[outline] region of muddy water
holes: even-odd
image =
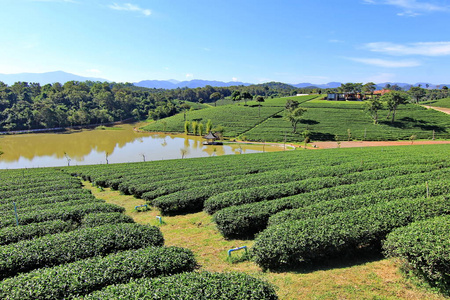
[[[6,136],[0,136],[0,150],[4,152],[0,157],[0,169],[44,167],[75,165],[100,164],[111,163],[133,162],[169,159],[189,158],[196,157],[206,157],[214,155],[239,154],[276,151],[284,150],[282,147],[245,144],[230,144],[222,146],[203,146],[203,138],[181,135],[174,135],[140,132],[133,130],[136,124],[127,124],[108,128],[103,130],[99,129],[76,131],[64,133],[27,134]]]

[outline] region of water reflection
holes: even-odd
[[[105,130],[88,130],[66,133],[30,134],[0,137],[0,148],[4,153],[0,158],[0,169],[13,168],[25,168],[55,166],[97,164],[128,162],[132,162],[168,159],[178,159],[183,156],[188,158],[195,157],[204,157],[218,155],[263,152],[263,145],[244,145],[232,144],[221,146],[203,146],[201,137],[187,137],[183,135],[169,135],[158,133],[146,133],[133,131],[134,125],[123,125]],[[278,147],[270,147],[266,145],[264,151],[278,151],[283,149]]]

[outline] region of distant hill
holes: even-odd
[[[291,90],[295,89],[296,88],[292,85],[279,82],[268,82],[266,83],[256,85],[259,86],[266,86],[270,88],[280,89]]]
[[[386,83],[382,83],[376,84],[377,88],[378,89],[382,89],[388,84],[392,85],[396,85],[400,86],[403,90],[407,91],[408,90],[413,86],[415,87],[419,86],[426,89],[428,84],[428,89],[439,89],[443,87],[444,86],[450,87],[450,85],[448,84],[434,84],[423,82],[421,82],[413,84],[396,82],[384,82]]]
[[[428,85],[428,89],[438,89],[442,87],[442,86],[446,86],[450,87],[450,85],[448,84],[434,84],[423,82],[415,83],[415,84],[396,82],[383,82],[385,83],[380,83],[376,84],[377,91],[378,90],[380,90],[384,88],[387,84],[393,85],[397,85],[403,89],[408,91],[411,86],[415,86],[415,87],[420,85],[423,88],[427,88],[427,84]],[[338,82],[330,82],[326,84],[301,83],[293,85],[294,86],[300,88],[315,88],[313,87],[326,89],[329,88],[336,88],[340,87],[342,83]]]
[[[18,81],[29,82],[37,82],[43,85],[58,82],[62,84],[68,81],[93,81],[108,82],[109,80],[101,78],[79,76],[74,74],[61,71],[53,71],[55,72],[35,73],[0,74],[0,80],[6,84],[11,85]],[[247,83],[234,81],[228,82],[204,80],[197,79],[188,81],[180,81],[172,79],[167,80],[145,80],[134,83],[135,86],[147,88],[168,89],[185,88],[183,87],[192,88],[204,87],[208,85],[215,87],[245,86],[254,85],[251,83]],[[269,83],[257,84],[258,85],[267,85],[271,86],[275,85],[279,88],[320,88],[324,89],[331,88],[337,88],[341,86],[342,82],[331,82],[324,84],[305,83],[291,84],[267,82]],[[420,86],[424,88],[435,89],[440,88],[444,85],[450,87],[450,84],[434,84],[423,82],[413,84],[397,82],[387,82],[376,84],[377,89],[382,89],[388,84],[395,85],[395,84],[406,90],[407,90],[412,86]]]
[[[215,87],[222,87],[237,86],[242,85],[247,86],[251,85],[250,83],[236,82],[234,81],[230,82],[214,81],[202,80],[194,79],[196,80],[184,81],[179,82],[175,80],[146,80],[134,83],[134,85],[141,87],[152,88],[172,89],[185,87],[192,88],[204,87],[208,85]]]
[[[299,88],[315,87],[320,88],[326,89],[329,88],[336,88],[341,86],[341,83],[339,82],[328,82],[330,83],[322,84],[304,83],[295,84],[292,86]]]
[[[100,78],[86,77],[81,76],[61,71],[53,71],[55,72],[35,73],[29,73],[7,74],[0,74],[0,81],[10,85],[20,81],[25,82],[36,82],[42,85],[58,82],[62,84],[68,81],[88,81],[86,80],[95,81],[99,81],[104,82],[109,80]]]
[[[222,87],[237,86],[242,85],[247,86],[252,85],[251,83],[237,82],[229,82],[215,81],[201,80],[181,81],[181,82],[174,80],[146,80],[134,83],[134,85],[141,87],[152,88],[173,89],[186,87],[191,88],[204,87],[208,85],[215,87]],[[283,84],[287,86],[299,88],[311,87],[324,88],[336,88],[341,86],[341,82],[330,82],[326,84],[298,83],[300,84]],[[272,83],[265,83],[263,84],[257,84],[259,85],[263,85],[265,84],[272,85]]]

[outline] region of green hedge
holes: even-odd
[[[53,186],[57,185],[58,186],[62,184],[64,185],[77,186],[81,187],[81,183],[80,179],[72,177],[67,174],[60,172],[56,173],[50,173],[44,176],[39,175],[38,181],[34,181],[30,180],[32,178],[25,178],[21,181],[13,180],[11,181],[5,180],[0,183],[0,192],[7,191],[21,190],[26,189],[46,187]]]
[[[446,215],[427,220],[413,223],[408,226],[399,228],[390,233],[387,237],[383,247],[387,256],[401,258],[405,269],[412,269],[418,275],[433,285],[438,287],[448,294],[450,294],[450,215]]]
[[[16,210],[19,215],[33,213],[37,211],[41,211],[45,210],[58,208],[64,210],[74,206],[89,204],[96,203],[105,203],[105,201],[100,199],[78,199],[74,200],[70,200],[62,202],[31,205],[27,205],[19,202],[18,205],[16,202]],[[10,204],[10,209],[6,210],[0,211],[0,219],[3,219],[5,217],[9,218],[10,216],[14,216],[14,208],[13,204]]]
[[[18,196],[23,196],[35,193],[35,194],[53,192],[60,191],[64,191],[68,189],[78,188],[81,189],[81,183],[78,179],[78,181],[69,181],[67,182],[63,181],[55,183],[48,185],[49,184],[36,187],[32,187],[20,189],[8,190],[4,190],[0,191],[0,198],[6,198]]]
[[[27,240],[40,237],[49,234],[72,231],[78,226],[70,221],[54,220],[52,221],[43,222],[39,223],[34,223],[22,226],[12,226],[0,229],[0,245],[5,245],[18,242],[23,240]]]
[[[212,216],[219,230],[226,238],[241,238],[252,237],[257,233],[267,227],[268,220],[273,215],[284,210],[301,208],[307,206],[323,201],[332,200],[357,195],[361,195],[377,191],[393,189],[403,186],[415,185],[434,178],[449,179],[450,168],[429,172],[392,177],[381,180],[373,180],[334,187],[288,197],[254,203],[228,207],[217,212]]]
[[[95,197],[91,194],[79,193],[81,194],[73,194],[71,193],[67,195],[46,197],[29,199],[22,197],[18,197],[17,199],[11,200],[6,203],[0,204],[0,212],[13,210],[13,202],[15,202],[18,209],[25,207],[29,207],[48,204],[59,205],[59,203],[65,203],[63,202],[82,200],[80,201],[86,200],[90,200],[95,203]]]
[[[129,284],[113,285],[84,297],[85,300],[94,300],[115,299],[119,300],[132,299],[177,300],[228,300],[232,299],[247,300],[276,300],[278,298],[274,289],[270,284],[245,274],[231,273],[198,273],[193,272],[152,279],[144,279],[132,280]]]
[[[92,213],[84,216],[82,220],[81,221],[81,226],[84,227],[95,227],[108,224],[130,223],[134,223],[134,222],[133,218],[129,216],[122,213],[114,212],[110,213]]]
[[[317,203],[297,209],[287,210],[277,213],[269,218],[268,226],[274,225],[289,221],[320,217],[328,214],[353,210],[380,203],[407,198],[427,197],[427,192],[426,183],[404,187],[402,187],[390,190],[383,190],[362,195],[352,196],[334,200],[325,201],[321,201]],[[428,183],[429,196],[437,196],[450,193],[450,189],[449,178],[440,180],[432,181]]]
[[[89,203],[87,204],[83,204],[67,207],[63,209],[57,207],[50,209],[40,211],[30,212],[23,214],[19,214],[19,224],[24,225],[32,223],[36,223],[53,220],[70,220],[79,223],[84,216],[90,213],[101,212],[123,212],[126,210],[124,208],[113,204],[103,203]],[[8,217],[0,218],[0,228],[11,226],[16,226],[16,221],[13,215],[12,217]]]
[[[90,191],[78,187],[76,188],[71,188],[62,190],[50,191],[35,192],[29,193],[25,195],[17,195],[5,198],[0,198],[0,205],[9,205],[14,202],[32,202],[36,201],[38,203],[53,203],[70,200],[71,199],[85,198],[93,197]]]
[[[226,207],[275,199],[332,187],[340,185],[356,183],[361,181],[385,179],[385,178],[410,174],[428,172],[440,168],[440,165],[406,165],[371,169],[374,167],[368,164],[362,167],[360,163],[355,165],[346,167],[341,167],[339,171],[334,169],[334,167],[329,167],[329,176],[313,177],[314,169],[311,173],[310,178],[306,177],[298,181],[294,181],[298,175],[292,175],[290,181],[273,184],[264,185],[264,183],[257,187],[247,188],[232,191],[219,194],[206,200],[204,205],[206,212],[211,214]]]
[[[341,213],[337,213],[318,218],[283,223],[279,225],[269,227],[258,235],[251,251],[257,264],[266,269],[276,269],[281,267],[292,266],[338,256],[370,245],[375,246],[383,240],[387,234],[396,228],[408,225],[413,222],[450,213],[449,195],[430,198],[406,199],[384,203],[356,210]]]
[[[96,257],[82,260],[50,268],[44,268],[36,270],[3,280],[0,284],[0,298],[13,300],[51,299],[69,299],[87,294],[112,284],[126,283],[132,278],[166,276],[183,272],[193,271],[197,265],[193,254],[190,250],[174,247],[148,247],[143,249],[123,251],[103,257]]]
[[[312,162],[305,161],[289,162],[288,166],[283,162],[273,161],[268,159],[263,166],[260,162],[257,166],[241,166],[237,168],[231,165],[231,169],[226,169],[219,172],[210,172],[205,174],[192,176],[192,172],[185,177],[174,180],[166,181],[159,181],[149,184],[147,183],[133,188],[133,194],[140,196],[140,192],[151,187],[150,191],[143,193],[142,197],[148,201],[150,201],[171,191],[171,193],[185,189],[204,186],[207,184],[213,184],[223,182],[225,177],[227,182],[236,181],[244,178],[248,186],[255,186],[255,184],[271,184],[289,182],[306,179],[311,177],[328,176],[340,174],[345,174],[353,170],[361,168],[361,163],[345,163],[339,166],[326,166],[326,168],[312,164]],[[190,184],[183,183],[183,179],[187,180]],[[345,172],[346,168],[349,171]],[[310,163],[310,165],[304,165]]]
[[[274,198],[277,195],[287,194],[291,195],[301,191],[305,187],[300,183],[296,183],[296,180],[308,178],[306,176],[315,171],[303,173],[304,169],[298,168],[298,175],[284,176],[277,176],[271,172],[265,172],[257,174],[248,175],[245,179],[230,181],[224,178],[223,182],[212,185],[205,185],[195,188],[187,189],[154,199],[151,203],[155,206],[159,208],[162,214],[170,215],[180,213],[195,212],[201,210],[204,206],[204,201],[214,195],[218,195],[224,192],[251,188],[254,187],[258,188],[263,185],[270,184],[277,184],[286,183],[285,191],[278,192],[279,189],[270,189],[275,192]],[[343,181],[337,179],[333,181],[329,179],[325,182],[330,182],[328,185],[325,183],[325,186],[330,186],[338,184]],[[369,169],[374,168],[374,164],[367,164],[364,167],[360,164],[357,169]],[[357,181],[366,179],[362,175],[357,175],[353,180]],[[356,172],[355,165],[348,168]],[[298,189],[291,187],[297,184],[301,186]],[[376,162],[375,166],[379,166]],[[354,173],[359,174],[359,172]]]
[[[157,227],[153,227],[136,224],[115,224],[113,225],[106,225],[93,228],[86,228],[66,233],[62,233],[45,236],[37,239],[15,243],[0,247],[0,279],[16,275],[18,273],[25,272],[42,267],[54,266],[94,256],[101,256],[122,250],[135,249],[148,246],[161,246],[164,242],[163,236]]]

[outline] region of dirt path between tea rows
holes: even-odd
[[[408,141],[343,141],[339,142],[333,141],[325,141],[323,142],[314,142],[310,144],[314,146],[319,149],[342,148],[360,147],[383,146],[391,146],[412,145],[438,144],[450,144],[450,141],[412,141],[414,142]]]
[[[441,107],[437,107],[425,105],[421,105],[424,107],[428,109],[433,109],[438,111],[443,112],[447,114],[450,114],[450,108]]]

